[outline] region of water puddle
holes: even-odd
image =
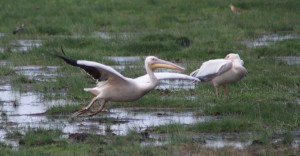
[[[57,66],[40,66],[30,65],[28,66],[19,66],[14,68],[15,71],[19,74],[23,75],[32,80],[41,81],[55,81],[55,79],[57,75]]]
[[[292,147],[295,148],[299,148],[300,146],[300,139],[297,139],[292,142]]]
[[[192,137],[196,140],[205,140],[201,143],[205,146],[203,147],[212,148],[218,148],[231,147],[237,149],[244,149],[250,145],[252,144],[252,135],[249,133],[220,133],[216,134],[204,133],[202,134],[196,134]]]
[[[300,104],[300,97],[297,97],[296,100],[297,103]]]
[[[25,52],[30,50],[34,48],[38,48],[38,47],[42,46],[42,40],[17,40],[16,42],[12,44],[12,46],[11,51],[14,52]]]
[[[188,90],[195,89],[196,85],[194,84],[197,84],[189,80],[161,80],[159,85],[155,88],[157,89],[166,90],[171,89],[169,90],[183,89]]]
[[[173,123],[190,124],[197,122],[203,122],[211,119],[211,117],[197,117],[191,112],[175,113],[170,110],[155,110],[150,112],[146,112],[123,108],[110,109],[109,112],[103,112],[96,116],[90,117],[81,116],[72,121],[69,121],[71,114],[70,116],[50,117],[44,114],[49,107],[57,105],[63,105],[68,102],[64,100],[51,100],[49,101],[42,99],[38,93],[30,92],[20,92],[13,90],[9,84],[0,86],[0,105],[1,113],[0,140],[14,146],[18,145],[17,141],[6,138],[6,134],[13,132],[21,132],[23,135],[28,128],[43,128],[52,129],[59,128],[67,135],[77,133],[92,133],[105,135],[108,127],[111,132],[117,135],[126,135],[131,130],[142,131],[150,127]],[[109,122],[105,122],[105,120],[110,120]]]
[[[282,61],[288,64],[289,65],[293,65],[300,64],[300,57],[296,56],[284,56],[280,57],[275,57],[277,60]]]
[[[40,98],[39,94],[31,92],[27,92],[21,93],[17,91],[13,91],[11,85],[8,84],[0,86],[0,100],[1,120],[0,120],[2,127],[0,127],[0,141],[3,141],[16,147],[17,142],[6,138],[6,134],[15,131],[19,131],[24,132],[26,128],[31,127],[39,127],[43,125],[49,121],[45,116],[32,115],[35,114],[40,114],[45,112],[47,108],[51,106],[66,103],[62,100],[52,101],[45,101]]]
[[[0,31],[0,38],[5,36],[5,33],[1,33]]]
[[[205,147],[212,148],[217,148],[232,147],[236,149],[243,149],[252,144],[252,142],[250,141],[245,142],[237,141],[221,140],[206,140],[205,143]]]
[[[103,113],[99,116],[91,118],[84,118],[82,122],[78,126],[79,123],[75,122],[67,123],[71,126],[67,126],[64,130],[65,133],[86,133],[90,128],[95,129],[97,134],[106,134],[105,129],[109,128],[111,132],[117,135],[125,135],[131,130],[135,130],[140,132],[145,130],[150,127],[158,126],[168,124],[174,123],[187,124],[191,124],[197,122],[202,122],[212,119],[209,117],[196,117],[192,112],[176,113],[169,111],[163,111],[139,112],[136,110],[132,111],[131,109],[121,108],[115,108],[117,109],[112,109],[107,113]],[[96,121],[101,121],[101,118],[115,119],[112,123],[107,123],[107,124]],[[159,115],[164,114],[166,115]]]
[[[8,63],[8,61],[2,60],[0,60],[0,66],[6,66]],[[0,48],[0,50],[1,50],[1,49]]]
[[[103,58],[111,60],[119,64],[120,65],[126,65],[135,63],[139,62],[143,62],[145,58],[144,56],[107,56]]]
[[[273,43],[280,41],[292,39],[296,39],[300,37],[299,36],[295,34],[278,35],[276,34],[265,34],[266,35],[262,35],[260,38],[251,40],[242,41],[242,43],[246,45],[246,46],[250,48],[254,48],[263,46],[267,46]]]
[[[125,135],[132,130],[137,131],[142,133],[153,127],[157,126],[177,123],[186,125],[201,122],[207,122],[215,119],[215,117],[209,116],[198,116],[191,112],[175,112],[171,109],[153,109],[147,112],[143,111],[139,108],[116,108],[104,111],[94,117],[80,116],[71,120],[70,119],[72,114],[63,116],[48,116],[44,113],[49,107],[71,103],[64,100],[44,100],[39,93],[29,92],[21,92],[13,90],[9,84],[0,86],[0,108],[1,112],[0,127],[0,141],[15,147],[19,146],[18,140],[7,138],[7,135],[11,133],[16,132],[23,134],[30,128],[61,129],[66,137],[72,134],[95,134],[104,135],[112,133],[116,135]],[[234,133],[232,134],[195,134],[192,139],[199,140],[204,140],[201,144],[206,147],[211,148],[215,148],[232,147],[238,149],[243,149],[252,144],[251,139],[251,135],[243,135],[239,133]],[[150,141],[146,141],[141,144],[143,146],[151,145],[158,146],[164,145],[169,143],[168,139],[162,139],[164,136],[149,133]],[[293,142],[293,147],[299,147],[299,139]],[[248,138],[248,140],[244,139],[240,138]]]
[[[108,40],[115,39],[130,39],[136,37],[137,33],[123,32],[95,32],[95,34],[96,36],[101,38],[102,39]]]
[[[251,137],[251,136],[243,134],[233,133],[224,134],[220,133],[222,134],[194,134],[192,139],[196,142],[208,148],[220,148],[231,147],[237,149],[244,149],[251,145],[252,144]],[[172,137],[168,134],[155,134],[149,133],[148,136],[149,140],[145,140],[141,145],[144,146],[151,145],[156,146],[160,146],[171,143],[168,138]]]
[[[0,86],[0,98],[1,106],[0,104],[1,112],[9,116],[11,115],[12,116],[27,115],[44,113],[48,107],[52,106],[56,104],[60,104],[65,101],[46,101],[40,98],[41,97],[38,93],[30,92],[26,92],[22,93],[17,91],[12,90],[12,89],[11,85],[8,84]]]

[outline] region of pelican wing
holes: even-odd
[[[190,74],[190,75],[198,78],[202,81],[206,82],[209,81],[215,77],[222,74],[223,73],[229,70],[232,66],[232,62],[228,60],[222,59],[213,59],[215,60],[210,60],[203,63],[202,63],[201,67]]]
[[[237,70],[239,70],[242,76],[243,77],[247,75],[248,73],[247,69],[243,66],[239,66]]]
[[[111,67],[103,64],[91,61],[81,60],[75,60],[67,58],[63,56],[58,55],[58,57],[59,57],[65,61],[67,63],[73,66],[79,67],[84,70],[96,80],[99,81],[104,81],[109,79],[113,79],[124,80],[127,79],[121,74]]]
[[[155,77],[159,80],[174,79],[182,79],[194,81],[199,81],[199,79],[192,76],[187,75],[178,73],[161,72],[156,72],[158,73],[154,73]],[[138,81],[139,82],[150,82],[150,78],[148,74],[141,76],[137,78],[134,79]]]

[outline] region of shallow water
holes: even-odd
[[[64,100],[43,100],[38,93],[28,92],[21,92],[13,90],[9,84],[0,86],[0,99],[1,103],[0,108],[2,113],[1,124],[6,126],[0,127],[0,140],[9,143],[13,142],[12,140],[6,139],[6,134],[13,131],[25,132],[27,128],[45,128],[49,129],[56,128],[62,129],[65,134],[78,133],[87,133],[106,134],[105,130],[108,126],[112,131],[112,132],[118,135],[123,135],[127,134],[129,130],[135,130],[142,131],[149,127],[162,125],[172,123],[191,124],[197,122],[203,122],[211,119],[211,117],[196,117],[192,112],[176,113],[167,110],[146,112],[131,111],[131,109],[119,108],[109,110],[107,113],[104,112],[94,117],[89,117],[81,116],[72,121],[67,120],[72,116],[61,117],[57,118],[49,117],[44,114],[49,107],[56,105],[62,105],[68,102]],[[114,122],[106,123],[99,122],[104,118],[112,118]],[[13,143],[14,147],[17,143]],[[163,114],[165,115],[158,115]]]
[[[291,65],[300,64],[300,57],[296,56],[284,56],[280,57],[275,57],[277,60],[282,61],[288,64],[289,65]]]
[[[246,45],[246,46],[250,48],[254,48],[263,46],[267,46],[271,44],[276,42],[285,40],[294,39],[300,38],[298,35],[294,34],[279,35],[275,34],[267,34],[263,35],[259,38],[251,40],[246,40],[241,42]]]
[[[55,79],[57,75],[57,66],[41,66],[29,65],[27,66],[22,66],[14,67],[14,69],[17,73],[25,76],[30,79],[40,81],[55,81]]]
[[[97,131],[94,133],[101,134],[106,134],[105,130],[109,125],[109,129],[115,134],[119,135],[123,135],[127,134],[131,130],[143,131],[150,127],[168,124],[172,123],[191,124],[197,122],[203,122],[211,119],[211,117],[195,117],[192,112],[176,113],[168,111],[159,111],[143,112],[131,111],[131,109],[121,108],[115,108],[117,109],[112,109],[107,113],[100,113],[100,116],[93,117],[91,120],[86,118],[81,119],[85,122],[79,123],[82,125],[78,127],[78,123],[68,123],[71,125],[64,129],[64,133],[83,133],[87,132],[91,127]],[[112,123],[104,124],[106,123],[94,122],[99,118],[112,118],[116,120]],[[158,115],[162,113],[168,115]]]
[[[243,142],[239,141],[235,141],[221,140],[206,140],[205,147],[216,148],[232,147],[236,149],[243,149],[250,145],[251,145],[251,141]]]
[[[18,140],[7,139],[5,134],[12,132],[19,132],[23,134],[29,128],[61,129],[66,136],[77,133],[89,133],[105,135],[108,126],[112,133],[119,135],[126,135],[131,130],[142,132],[152,127],[162,125],[175,123],[186,124],[192,124],[198,122],[204,122],[214,120],[214,117],[204,116],[197,117],[191,112],[176,113],[169,109],[154,110],[147,112],[139,111],[139,108],[118,108],[112,109],[107,112],[103,112],[96,116],[92,117],[80,116],[70,121],[71,114],[67,116],[55,117],[46,116],[44,113],[49,107],[56,105],[62,105],[68,102],[64,100],[54,100],[48,101],[41,99],[39,94],[31,92],[22,93],[17,91],[12,90],[11,85],[2,85],[0,88],[1,110],[3,115],[1,119],[0,136],[0,140],[15,147],[18,147]],[[213,135],[207,135],[204,146],[211,148],[233,147],[235,148],[242,149],[249,145],[249,142],[243,142],[238,140],[234,141],[233,139],[225,140],[229,137],[220,137]],[[153,145],[158,146],[169,143],[166,141],[161,141],[157,135],[150,135],[150,138],[155,139],[149,143],[143,141],[142,145]],[[111,122],[101,122],[106,118],[114,120]]]
[[[296,100],[297,103],[300,104],[300,97],[297,97]]]
[[[95,34],[96,36],[101,38],[102,39],[108,40],[113,39],[129,39],[134,37],[138,34],[137,33],[123,32],[116,33],[114,32],[95,32]]]
[[[0,141],[4,141],[15,146],[17,145],[17,142],[12,140],[6,139],[6,134],[13,131],[20,131],[23,133],[27,128],[42,127],[48,123],[48,119],[45,116],[35,115],[34,114],[44,113],[47,108],[54,105],[62,104],[66,102],[61,100],[53,101],[45,101],[40,98],[39,94],[31,92],[27,92],[21,93],[17,91],[12,90],[12,87],[8,84],[0,86],[0,103],[1,115],[2,117],[0,121],[3,126],[0,130]]]
[[[8,62],[4,60],[1,60],[0,62],[0,66],[4,66],[8,64]]]
[[[5,36],[5,33],[1,33],[0,31],[0,38]]]
[[[16,42],[11,45],[13,45],[11,49],[12,52],[25,52],[30,50],[34,48],[38,48],[38,47],[42,46],[42,42],[44,41],[41,40],[17,40]]]
[[[125,65],[134,63],[139,62],[140,62],[144,61],[145,57],[143,56],[107,56],[103,58],[111,60],[119,64],[120,65]]]
[[[248,146],[252,144],[251,137],[252,139],[251,134],[247,134],[229,133],[212,134],[206,133],[208,134],[202,133],[204,134],[194,134],[193,137],[194,142],[203,145],[203,147],[212,148],[218,148],[231,147],[237,149],[244,149],[248,147]],[[142,145],[146,146],[147,145],[161,146],[170,143],[169,134],[149,134],[149,138],[153,139],[150,141],[145,140],[147,141],[142,142]]]

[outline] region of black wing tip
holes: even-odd
[[[66,55],[64,51],[63,46],[61,46],[61,52],[62,52],[65,57]]]
[[[56,55],[56,57],[63,59],[65,62],[73,66],[78,66],[77,61],[78,60],[74,60],[61,55]]]
[[[201,81],[199,82],[205,82],[205,79],[196,77]]]
[[[52,54],[53,57],[56,57],[62,59],[67,63],[73,66],[77,66],[78,64],[77,65],[77,60],[71,59],[66,57],[65,53],[62,46],[61,47],[61,51],[63,55],[57,54]]]

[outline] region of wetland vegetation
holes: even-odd
[[[167,0],[163,1],[155,0],[92,1],[64,0],[43,1],[0,0],[0,93],[1,122],[0,127],[0,155],[296,155],[300,148],[300,64],[290,64],[276,57],[287,57],[300,59],[300,0],[271,0],[225,1],[221,0],[201,1]],[[156,89],[137,101],[128,103],[111,103],[106,106],[106,110],[95,117],[86,117],[70,118],[73,112],[81,108],[91,100],[92,95],[83,91],[85,87],[92,86],[96,83],[77,68],[71,67],[60,60],[51,57],[52,54],[60,53],[61,46],[69,57],[96,61],[113,66],[121,65],[106,56],[136,56],[142,59],[149,54],[178,63],[183,63],[188,73],[199,67],[202,62],[208,59],[221,58],[230,52],[239,53],[249,73],[243,80],[229,86],[229,95],[216,97],[212,84],[197,84],[192,89]],[[133,121],[113,110],[126,107],[133,114],[147,113],[151,116],[166,117],[188,112],[195,118],[195,122],[185,123],[170,123],[140,128],[138,126],[121,135],[116,135],[114,124]],[[229,139],[247,143],[241,148],[227,146],[220,148],[211,148],[204,146],[219,135],[223,139],[230,135],[238,136]],[[123,63],[121,73],[129,77],[144,75],[143,60]],[[22,103],[32,103],[39,106],[41,111],[32,110],[29,115],[31,123],[17,123],[24,118]],[[73,124],[82,125],[80,133],[65,133],[65,128]],[[237,15],[229,10],[228,4],[234,4],[240,11]],[[11,32],[24,23],[23,30],[15,34]],[[96,124],[109,123],[101,128],[104,132],[100,134]],[[47,125],[46,122],[60,122],[60,126]],[[200,121],[201,117],[210,117],[209,120]],[[57,105],[44,101],[59,101]],[[8,140],[18,142],[12,146]],[[16,92],[19,94],[11,96],[11,92]],[[25,98],[34,94],[34,98]],[[37,120],[43,124],[36,125]],[[27,74],[26,69],[31,70]],[[87,126],[92,121],[91,125]]]

